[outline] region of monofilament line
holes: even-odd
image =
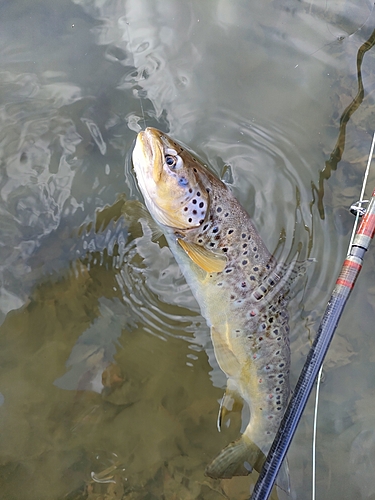
[[[130,33],[130,23],[126,21],[127,30],[129,42],[130,50],[131,56],[132,54],[133,64],[134,68],[136,68],[135,64],[135,60],[133,50],[133,44],[132,39]],[[144,129],[146,129],[146,125],[145,116],[142,99],[142,96],[138,90],[138,94],[140,102],[140,106],[144,124]],[[139,84],[140,79],[138,75],[137,81]]]
[[[316,393],[314,413],[313,429],[312,450],[312,500],[316,500],[316,446],[317,424],[318,409],[320,385],[322,375],[323,367],[322,363],[317,379]],[[375,143],[375,131],[373,137],[366,168],[359,201],[357,206],[362,207],[364,200],[364,193],[366,188],[370,167],[372,160],[374,151]],[[349,254],[351,249],[356,232],[361,211],[357,210],[352,232],[348,248],[347,254]]]

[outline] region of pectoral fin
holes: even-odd
[[[186,253],[193,262],[206,272],[210,273],[214,273],[223,271],[226,265],[227,260],[225,256],[206,249],[200,245],[193,243],[187,242],[184,240],[179,238],[177,241],[181,247]]]

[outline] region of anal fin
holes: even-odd
[[[243,400],[236,390],[229,387],[228,386],[225,392],[220,403],[220,406],[217,421],[217,428],[220,433],[221,429],[221,426],[224,419],[229,413],[234,412],[240,412],[243,407]],[[230,381],[227,382],[230,383]]]

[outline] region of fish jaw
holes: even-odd
[[[201,177],[204,176],[204,167],[186,150],[168,136],[157,129],[149,127],[144,131],[139,132],[133,152],[132,159],[139,186],[144,197],[147,207],[154,218],[159,224],[178,230],[186,230],[199,227],[205,220],[208,210],[208,195],[203,186]]]

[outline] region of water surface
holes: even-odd
[[[158,237],[139,203],[142,199],[134,179],[130,159],[136,133],[145,126],[158,126],[195,151],[232,189],[251,216],[270,250],[285,261],[299,250],[301,258],[315,258],[306,275],[296,286],[291,308],[292,385],[296,381],[346,252],[354,219],[347,208],[358,199],[374,127],[374,52],[370,49],[363,58],[362,73],[365,97],[347,124],[345,149],[338,165],[328,161],[339,136],[340,117],[357,93],[356,53],[375,28],[375,12],[370,1],[295,1],[63,0],[13,1],[1,2],[0,101],[0,359],[0,490],[3,499],[136,499],[246,499],[256,476],[216,482],[202,475],[205,467],[223,446],[239,435],[240,415],[231,415],[231,425],[217,433],[216,418],[225,380],[213,357],[208,328],[163,238]],[[317,450],[317,489],[319,498],[374,498],[373,464],[375,459],[374,410],[374,250],[370,248],[360,277],[341,322],[328,357],[320,401]],[[293,498],[311,498],[311,446],[313,405],[310,401],[289,454]],[[375,183],[375,170],[370,173],[367,197]]]

